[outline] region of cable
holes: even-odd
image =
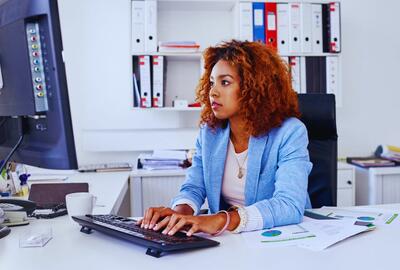
[[[8,119],[6,118],[4,118],[0,123],[0,128],[5,124]]]
[[[7,156],[3,161],[3,163],[1,165],[0,169],[0,173],[2,172],[7,163],[14,153],[18,148],[22,142],[24,137],[24,135],[22,134],[19,139],[15,146],[13,148]]]

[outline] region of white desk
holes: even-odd
[[[79,239],[74,238],[81,235],[74,233],[79,231],[79,227],[74,224],[70,221],[68,216],[64,216],[53,219],[45,220],[32,220],[28,226],[12,227],[10,235],[0,240],[0,269],[56,269],[69,269],[68,264],[58,265],[59,258],[62,263],[64,259],[68,261],[68,254],[72,251],[80,251],[76,248],[80,246]],[[117,213],[128,190],[129,176],[129,172],[112,172],[108,173],[80,173],[69,175],[67,180],[62,183],[73,182],[87,182],[89,185],[89,192],[93,194],[97,197],[97,205],[94,209],[94,214],[109,213]],[[22,232],[29,230],[34,231],[35,228],[48,227],[52,229],[53,238],[44,248],[19,248],[19,237]]]
[[[314,252],[295,247],[265,248],[251,249],[244,244],[245,233],[237,235],[226,233],[214,239],[222,243],[217,247],[168,254],[158,259],[145,254],[146,248],[96,232],[90,235],[79,232],[80,226],[71,222],[67,216],[50,220],[40,220],[32,222],[29,226],[14,228],[11,234],[5,238],[0,240],[0,269],[42,270],[103,269],[155,269],[159,270],[180,269],[280,269],[335,269],[369,269],[373,270],[389,268],[397,269],[398,244],[400,240],[399,225],[388,226],[353,237],[335,245],[322,252]],[[44,248],[19,248],[19,233],[27,229],[33,229],[42,226],[51,226],[53,231],[53,238]],[[109,192],[109,200],[98,192],[99,200],[113,205],[118,199],[116,194]],[[400,211],[400,204],[381,206],[388,209]],[[96,179],[91,182],[94,193],[96,184],[101,182]],[[106,206],[103,210],[112,210],[114,206]],[[119,186],[116,177],[111,181]],[[96,213],[107,212],[96,209]]]

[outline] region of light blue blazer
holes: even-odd
[[[303,123],[296,118],[287,118],[280,127],[273,129],[265,135],[258,137],[251,137],[248,148],[248,158],[245,188],[245,206],[255,205],[262,215],[264,228],[268,228],[301,222],[305,208],[310,208],[311,206],[307,190],[308,178],[312,165],[309,159],[307,130]],[[196,153],[193,158],[192,165],[188,170],[185,182],[182,186],[179,194],[172,202],[183,199],[191,200],[199,209],[207,197],[211,214],[220,211],[222,181],[230,134],[229,124],[226,128],[219,128],[213,131],[207,126],[202,127],[196,143]]]

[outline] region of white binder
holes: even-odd
[[[289,60],[289,57],[287,56],[280,56],[282,60],[286,66],[287,69],[291,77],[290,71],[291,72]]]
[[[139,56],[139,60],[140,80],[140,97],[141,95],[140,107],[148,108],[151,107],[151,75],[150,60],[150,56],[146,55],[147,56]]]
[[[279,3],[277,5],[277,32],[278,46],[278,50],[279,54],[288,54],[289,52],[289,4]]]
[[[253,26],[252,3],[250,2],[240,2],[239,5],[239,40],[246,41],[253,41]]]
[[[164,75],[165,77],[164,70],[164,56],[152,56],[153,77],[153,81],[152,102],[152,107],[163,107],[164,105]]]
[[[289,58],[289,62],[291,73],[291,77],[293,90],[297,92],[297,93],[301,93],[301,79],[300,74],[301,70],[300,65],[300,57],[296,56],[290,56]]]
[[[304,53],[311,53],[312,51],[312,8],[310,3],[302,3],[301,6],[301,51]]]
[[[144,1],[145,3],[145,51],[148,52],[157,52],[157,45],[158,41],[157,32],[157,1],[153,0],[148,0],[150,1]]]
[[[300,93],[307,93],[307,82],[306,78],[307,74],[306,65],[306,57],[298,57],[300,58],[299,63],[300,61]],[[316,74],[313,76],[317,76]]]
[[[132,35],[132,51],[133,53],[144,52],[145,50],[144,42],[145,36],[145,6],[144,1],[132,1]]]
[[[327,56],[326,59],[326,73],[327,93],[331,93],[336,95],[337,96],[338,95],[339,85],[339,78],[338,74],[339,69],[338,64],[338,57],[334,56]]]
[[[322,5],[320,4],[311,4],[312,14],[312,52],[315,53],[322,53],[323,51],[323,36],[322,31],[323,33],[322,22]]]
[[[340,35],[341,37],[340,30],[340,3],[338,2],[332,2],[334,3],[329,3],[330,17],[330,25],[331,23],[330,32],[330,46],[331,52],[340,52],[341,50],[341,40]]]
[[[289,57],[285,56],[280,56],[282,60],[283,60],[286,65],[288,65],[289,68]]]
[[[289,52],[292,53],[296,53],[301,52],[301,21],[300,17],[301,17],[300,7],[300,3],[289,3]]]
[[[135,72],[133,74],[133,107],[140,107],[141,104],[139,103],[141,102],[140,91],[137,79]]]

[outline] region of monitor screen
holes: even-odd
[[[62,54],[62,43],[57,0],[0,0],[0,160],[4,160],[23,135],[23,139],[10,160],[21,163],[52,169],[77,169],[77,163],[69,103],[65,69]]]

